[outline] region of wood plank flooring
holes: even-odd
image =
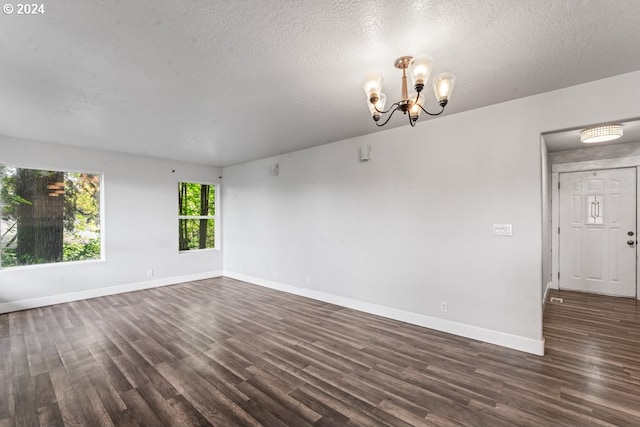
[[[0,426],[287,426],[573,426],[640,426],[640,311],[635,300],[562,292],[564,304],[547,304],[545,314],[546,357],[538,357],[255,286],[227,278],[217,278],[0,315]]]

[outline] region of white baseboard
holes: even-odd
[[[545,306],[550,289],[554,288],[554,283],[551,281],[547,283],[546,288],[544,294],[542,303],[543,307]]]
[[[440,331],[497,345],[537,355],[544,355],[544,338],[538,340],[474,326],[385,306],[365,302],[318,291],[284,284],[224,270],[223,276],[265,287],[329,303],[388,318]]]
[[[158,279],[146,281],[87,290],[62,294],[10,302],[0,303],[0,313],[5,313],[41,307],[74,301],[116,294],[145,289],[158,287],[192,281],[205,279],[222,276],[222,271],[212,271],[206,272]]]
[[[544,291],[544,296],[542,299],[542,306],[544,306],[547,302],[547,298],[549,295],[549,290],[553,289],[557,289],[556,288],[553,283],[554,282],[547,282],[547,287]]]

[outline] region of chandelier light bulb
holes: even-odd
[[[419,117],[421,112],[424,105],[424,95],[415,92],[410,95],[410,99],[411,103],[409,109],[409,113],[411,120],[415,122]]]
[[[425,54],[419,54],[412,58],[409,68],[409,71],[411,75],[413,84],[417,92],[421,91],[428,80],[431,73],[432,65],[432,61],[431,57]]]
[[[368,104],[371,114],[375,121],[379,120],[381,116],[381,111],[383,113],[386,102],[386,97],[384,93],[380,93],[377,101],[373,103],[368,100]]]
[[[374,72],[368,72],[365,77],[364,88],[368,100],[379,97],[382,91],[383,76],[382,73],[373,71]]]
[[[455,85],[455,76],[450,73],[443,73],[434,78],[434,90],[437,100],[440,105],[445,104],[449,101]]]

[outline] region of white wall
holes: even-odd
[[[0,164],[35,168],[86,171],[104,173],[102,189],[104,193],[105,261],[95,261],[0,269],[0,312],[131,289],[170,283],[184,279],[209,276],[222,270],[222,254],[219,249],[178,254],[177,197],[177,184],[179,180],[207,182],[217,182],[220,172],[217,168],[138,156],[91,150],[4,137],[0,137]],[[154,277],[147,277],[147,269],[154,269]]]
[[[393,309],[393,313],[416,314],[427,325],[456,332],[458,325],[467,335],[532,352],[542,344],[542,318],[540,296],[542,277],[542,195],[540,133],[588,124],[639,116],[640,71],[617,77],[427,121],[412,129],[406,126],[224,169],[224,273],[270,285],[285,285],[304,294],[330,297]],[[510,238],[492,236],[492,223],[513,223],[514,236]],[[366,164],[358,162],[358,147],[370,144],[374,159]],[[279,162],[280,176],[269,176],[269,164]],[[448,313],[439,311],[442,300],[448,301]]]

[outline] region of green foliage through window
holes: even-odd
[[[179,246],[179,250],[183,251],[199,249],[215,248],[215,185],[211,184],[205,184],[181,182],[178,184]]]
[[[100,176],[95,174],[41,170],[0,166],[0,268],[24,265],[51,263],[97,259],[101,258],[100,241]]]

